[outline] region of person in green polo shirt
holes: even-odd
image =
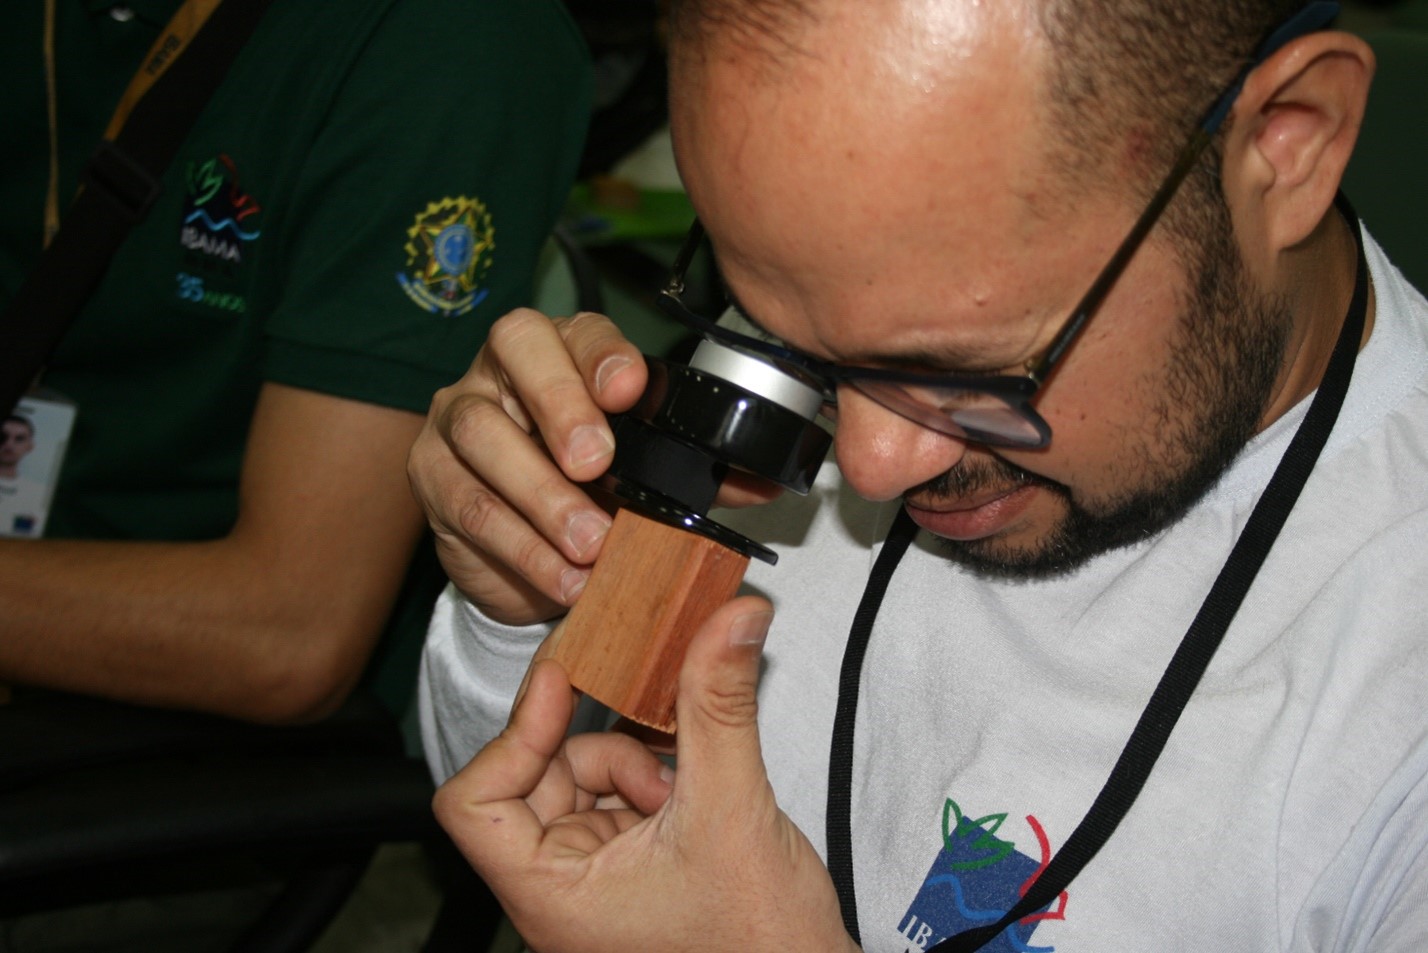
[[[418,644],[398,634],[423,629],[441,577],[420,539],[424,520],[406,484],[405,459],[433,392],[461,375],[496,317],[529,301],[537,256],[569,189],[584,136],[591,97],[588,54],[559,0],[276,0],[193,128],[164,179],[162,196],[127,240],[48,367],[42,383],[77,404],[78,413],[43,540],[0,540],[0,683],[46,687],[275,723],[308,720],[332,710],[366,674],[393,705],[409,694]],[[0,302],[7,301],[41,252],[47,182],[54,160],[61,211],[132,73],[176,7],[178,0],[54,0],[53,90],[47,90],[45,3],[33,0],[11,9],[0,47],[6,90],[0,106]]]

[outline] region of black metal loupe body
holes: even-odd
[[[774,552],[705,517],[730,467],[762,477],[798,494],[807,494],[829,447],[832,436],[815,422],[820,397],[797,380],[761,361],[711,341],[703,342],[688,367],[646,356],[650,380],[639,402],[630,411],[612,418],[616,447],[614,460],[602,483],[632,509],[652,519],[696,532],[743,554],[770,563],[777,561]]]

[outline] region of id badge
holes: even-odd
[[[37,538],[42,535],[77,411],[74,403],[52,392],[40,391],[27,394],[3,423],[3,441],[0,445],[0,537]]]

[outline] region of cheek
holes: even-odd
[[[1159,422],[1168,410],[1156,389],[1157,373],[1147,368],[1146,353],[1116,361],[1108,356],[1106,364],[1098,366],[1091,360],[1083,360],[1080,367],[1069,365],[1049,383],[1038,408],[1053,431],[1050,447],[1039,453],[1000,452],[1010,461],[1064,485],[1078,503],[1091,503],[1139,486],[1150,460],[1157,459]]]
[[[1044,386],[1038,408],[1052,429],[1052,442],[1039,465],[1035,460],[1015,462],[1068,486],[1078,500],[1102,497],[1136,484],[1151,461],[1159,458],[1163,427],[1176,408],[1167,403],[1164,386],[1175,352],[1173,337],[1184,304],[1174,290],[1181,283],[1160,255],[1151,255],[1151,263],[1162,267],[1147,278],[1143,268],[1137,288],[1124,281],[1115,289],[1084,336],[1074,344],[1055,374]]]

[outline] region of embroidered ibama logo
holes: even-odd
[[[246,285],[241,268],[248,245],[261,236],[262,207],[241,184],[236,163],[225,153],[206,160],[189,162],[185,170],[186,195],[180,224],[179,241],[184,251],[181,270],[176,275],[175,294],[182,300],[199,304],[216,311],[242,313],[247,311]]]
[[[242,263],[244,245],[260,237],[261,231],[256,225],[263,207],[241,187],[236,165],[229,156],[222,154],[201,163],[189,163],[186,176],[187,193],[180,233],[180,243],[187,250],[209,260],[236,265]]]

